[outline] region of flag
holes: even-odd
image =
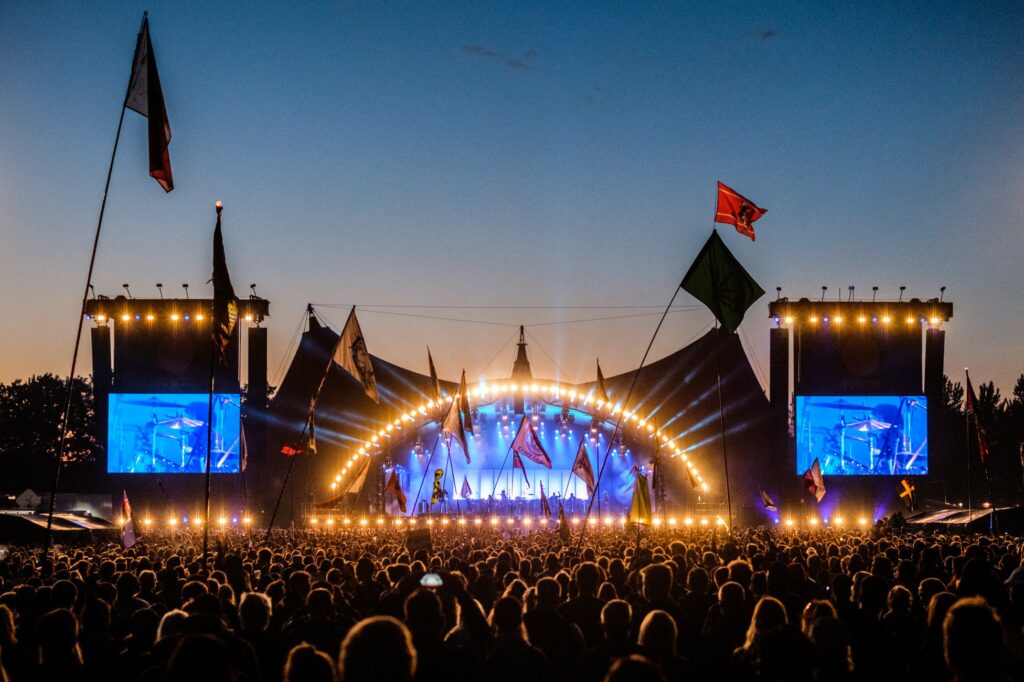
[[[467,478],[464,474],[464,480],[461,487],[460,495],[465,499],[469,499],[473,493]]]
[[[711,235],[690,267],[683,279],[680,286],[708,307],[728,333],[734,333],[740,324],[746,311],[764,292],[726,247],[715,229],[714,229]]]
[[[365,463],[360,472],[352,481],[346,489],[346,493],[352,492],[358,494],[361,490],[367,478],[370,469],[369,458],[362,458]]]
[[[144,15],[142,29],[138,35],[136,49],[134,54],[129,87],[125,102],[125,106],[148,118],[148,142],[150,174],[166,192],[172,191],[174,186],[170,163],[168,146],[171,138],[171,133],[149,29],[148,17]]]
[[[402,513],[406,513],[406,504],[407,498],[401,488],[399,480],[397,476],[397,472],[393,468],[388,481],[384,489],[385,494],[389,493],[395,496],[397,502],[400,510]]]
[[[965,370],[966,378],[966,411],[969,419],[973,419],[975,425],[978,442],[978,446],[979,454],[982,464],[987,467],[987,460],[989,454],[986,435],[978,414],[976,407],[977,399],[968,373]]]
[[[761,498],[763,506],[767,511],[773,512],[777,512],[778,510],[776,503],[772,499],[764,490],[761,490]]]
[[[540,483],[540,503],[541,513],[545,518],[550,518],[552,514],[542,481]]]
[[[442,422],[442,431],[446,437],[454,436],[462,448],[467,464],[471,463],[470,462],[466,435],[461,413],[458,404],[458,399],[454,399],[451,403],[445,416]]]
[[[605,403],[610,403],[604,376],[600,367],[599,358],[597,364],[597,383],[596,390],[597,398]]]
[[[568,543],[571,539],[571,533],[567,519],[564,510],[563,506],[560,501],[559,506],[559,513],[558,520],[559,528],[558,530],[560,538],[563,543]]]
[[[380,400],[371,359],[368,353],[363,335],[353,306],[339,339],[333,355],[334,362],[362,383],[365,393],[373,400],[379,404]]]
[[[280,453],[290,457],[300,454],[302,450],[297,448],[292,445],[286,444],[281,448]]]
[[[523,473],[524,480],[526,483],[527,487],[532,487],[529,482],[525,468],[521,458],[518,453],[514,448],[512,452],[513,458],[513,469],[520,469]]]
[[[516,436],[511,445],[513,451],[526,457],[535,463],[542,465],[549,469],[552,469],[552,462],[545,450],[533,426],[529,422],[525,415],[522,420]]]
[[[718,196],[716,213],[714,222],[734,225],[739,233],[749,237],[754,242],[755,236],[753,223],[766,213],[766,209],[760,208],[755,204],[722,183],[718,182]]]
[[[595,477],[584,441],[581,437],[575,461],[572,466],[571,473],[577,476],[586,485],[588,497],[593,497],[595,490]]]
[[[469,404],[468,397],[468,389],[465,375],[465,371],[463,368],[459,390],[459,408],[462,414],[462,419],[465,429],[471,433],[473,432],[472,415]]]
[[[901,489],[899,496],[909,511],[916,511],[918,507],[916,496],[916,488],[911,482],[906,479],[901,479],[900,484]]]
[[[217,218],[214,235],[213,250],[213,275],[212,279],[214,291],[212,338],[217,351],[220,366],[225,366],[227,351],[232,339],[238,318],[238,302],[234,292],[227,267],[222,235],[221,220],[222,204],[218,201],[216,205]]]
[[[698,490],[699,486],[698,482],[689,466],[685,466],[684,470],[687,481],[694,490]]]
[[[315,433],[314,414],[311,412],[309,417],[308,428],[307,452],[311,455],[317,455],[317,446]]]
[[[651,504],[650,495],[647,476],[640,471],[638,467],[634,467],[635,483],[629,517],[630,521],[649,525],[652,519]]]
[[[436,504],[444,499],[446,494],[443,485],[444,469],[435,469],[430,505]]]
[[[134,524],[131,508],[126,491],[123,491],[122,508],[122,524],[121,529],[122,543],[125,548],[129,548],[136,544],[136,540]]]
[[[430,351],[428,346],[428,360],[431,383],[433,391],[433,398],[435,402],[440,400],[441,396],[441,391],[438,377],[432,358]]]
[[[815,496],[817,501],[820,503],[824,496],[826,491],[822,476],[818,459],[815,458],[811,466],[803,475],[802,479],[805,486],[809,493]]]

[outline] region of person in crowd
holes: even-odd
[[[327,654],[317,649],[311,644],[304,643],[295,646],[290,651],[285,662],[283,674],[284,682],[334,682],[336,675],[335,664]]]

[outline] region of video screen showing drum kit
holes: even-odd
[[[795,405],[796,459],[798,475],[806,471],[817,457],[823,476],[854,475],[914,476],[928,474],[927,400],[925,396],[797,396]]]
[[[204,394],[110,394],[109,401],[107,473],[136,474],[204,473],[208,438],[207,428],[210,395]],[[241,436],[240,399],[239,394],[213,394],[213,429],[210,441],[211,467],[212,473],[238,473],[240,469]]]

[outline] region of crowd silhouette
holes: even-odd
[[[1024,540],[1010,536],[884,533],[879,530],[657,529],[635,532],[602,528],[589,533],[579,550],[552,532],[519,533],[505,529],[474,528],[434,532],[430,546],[407,550],[401,529],[276,530],[268,547],[245,534],[221,534],[205,560],[193,534],[150,532],[131,549],[107,542],[59,547],[47,555],[37,548],[10,546],[0,550],[0,681],[91,679],[117,681],[369,681],[486,680],[490,682],[715,680],[725,682],[878,681],[965,682],[1024,679]]]

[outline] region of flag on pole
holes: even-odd
[[[462,484],[460,494],[463,499],[468,499],[472,496],[473,492],[468,481],[468,477],[464,474],[464,480]]]
[[[778,510],[776,503],[772,499],[764,490],[761,490],[761,498],[763,506],[767,511],[773,512],[777,512]]]
[[[818,458],[815,458],[811,466],[803,475],[802,479],[805,486],[809,493],[815,496],[817,501],[820,503],[824,496],[826,491],[821,472]]]
[[[334,362],[362,383],[365,393],[373,400],[379,404],[380,399],[371,359],[368,353],[363,335],[356,316],[355,306],[353,306],[339,339],[333,355]]]
[[[406,514],[406,505],[407,499],[402,489],[396,472],[393,468],[388,481],[384,489],[384,493],[393,495],[395,497],[401,512]]]
[[[144,15],[141,31],[138,35],[125,106],[148,118],[148,146],[150,174],[166,192],[172,191],[174,187],[168,148],[171,137],[171,133],[149,29],[148,16]]]
[[[683,279],[680,286],[708,307],[728,333],[734,333],[739,326],[747,309],[765,293],[727,248],[714,229],[711,235],[690,267]]]
[[[909,511],[916,511],[918,507],[916,496],[916,487],[906,478],[900,480],[900,490],[899,497]]]
[[[369,458],[364,457],[362,458],[364,464],[359,474],[352,481],[346,489],[345,494],[350,492],[358,494],[361,490],[367,478],[370,469]]]
[[[435,402],[440,400],[441,396],[441,391],[438,377],[432,357],[428,346],[428,358],[429,370],[433,395]]]
[[[559,526],[558,530],[560,539],[564,543],[569,543],[571,539],[571,533],[568,521],[566,517],[562,503],[560,501],[559,506],[559,511],[558,522]]]
[[[126,491],[123,490],[122,509],[122,522],[121,531],[122,543],[125,548],[129,548],[135,545],[137,541],[131,507],[129,501]]]
[[[280,453],[290,457],[296,456],[302,452],[302,450],[297,448],[290,444],[286,444],[281,448]]]
[[[600,366],[599,359],[597,360],[597,381],[596,392],[597,398],[605,403],[609,403],[610,401],[606,386],[605,379]]]
[[[638,467],[634,467],[635,482],[630,512],[629,516],[629,520],[634,523],[651,525],[652,516],[650,494],[647,476],[640,471]]]
[[[469,404],[468,395],[469,395],[464,368],[463,368],[460,382],[459,393],[459,408],[462,414],[462,420],[465,428],[469,433],[473,433],[472,415]]]
[[[700,488],[698,482],[689,466],[685,466],[684,469],[685,475],[688,483],[692,489],[697,490]]]
[[[589,459],[589,455],[585,445],[585,441],[581,437],[575,461],[572,466],[571,473],[578,477],[586,485],[588,497],[593,497],[596,488],[594,473]]]
[[[969,419],[973,420],[975,426],[978,443],[979,456],[983,465],[987,467],[987,462],[989,453],[987,444],[987,440],[984,428],[981,423],[977,410],[977,398],[968,373],[965,369],[966,379],[966,411]]]
[[[755,234],[753,223],[765,214],[766,210],[758,206],[722,183],[718,182],[718,195],[716,213],[714,222],[734,225],[738,233],[749,237],[754,242]]]
[[[216,204],[217,218],[215,228],[213,246],[213,275],[212,279],[214,291],[212,338],[218,353],[219,366],[225,366],[228,350],[236,327],[238,316],[238,302],[234,292],[227,266],[222,236],[221,221],[222,205],[219,200]]]
[[[315,432],[315,422],[314,413],[311,412],[309,417],[308,428],[308,432],[307,451],[309,455],[317,455],[317,446]]]
[[[452,401],[442,422],[442,428],[443,434],[447,437],[454,437],[460,445],[464,453],[466,460],[466,464],[470,463],[467,440],[461,412],[459,408],[458,400],[457,398]]]
[[[513,469],[520,469],[523,473],[524,480],[526,483],[527,487],[533,488],[532,487],[529,482],[525,467],[517,451],[513,449],[512,453],[513,457]]]
[[[552,469],[552,462],[533,427],[525,415],[522,420],[516,436],[511,445],[513,452],[523,455],[532,461],[549,469]]]
[[[540,482],[540,502],[541,514],[546,518],[550,518],[552,514],[547,497],[545,493],[543,482]]]

